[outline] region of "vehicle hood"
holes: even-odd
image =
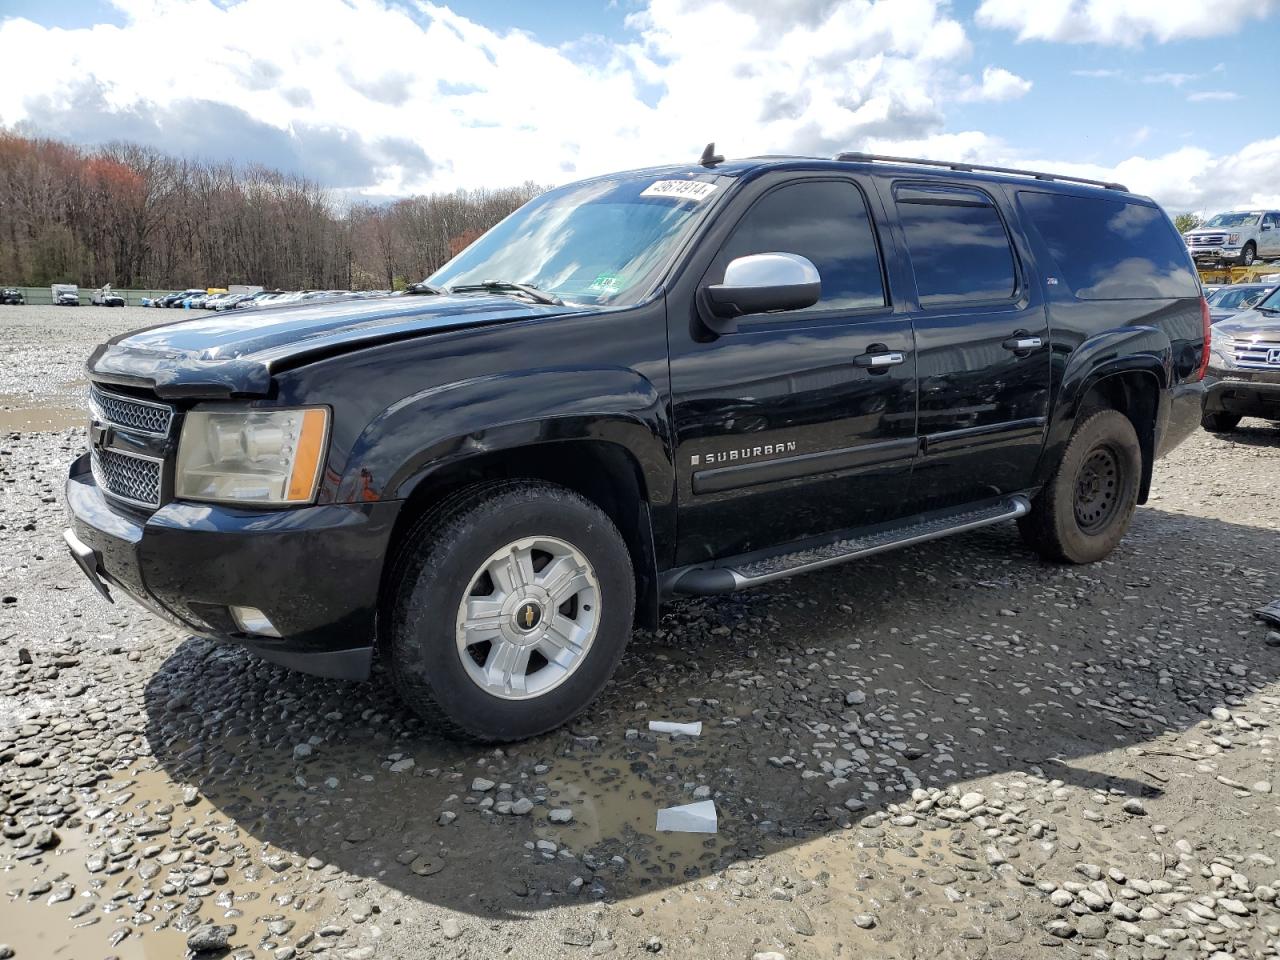
[[[1214,324],[1214,329],[1234,339],[1241,340],[1248,340],[1252,337],[1261,340],[1280,341],[1280,314],[1271,314],[1255,309],[1250,309],[1232,315]]]
[[[314,359],[381,343],[470,327],[588,311],[592,307],[542,305],[507,296],[466,294],[462,295],[415,295],[367,299],[342,299],[222,313],[155,326],[116,337],[98,347],[87,362],[90,376],[96,380],[154,390],[159,396],[171,398],[213,398],[268,395],[273,371]]]

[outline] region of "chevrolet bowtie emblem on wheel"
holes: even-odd
[[[518,609],[516,618],[517,624],[520,628],[526,631],[531,630],[537,626],[541,619],[541,610],[536,603],[527,602]]]
[[[1268,350],[1267,361],[1268,365],[1280,366],[1280,348],[1272,348]]]

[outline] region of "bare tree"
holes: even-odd
[[[52,140],[25,138],[0,130],[0,281],[32,286],[55,282],[161,288],[247,283],[287,289],[402,286],[432,273],[485,230],[543,190],[534,184],[409,197],[384,205],[359,204],[342,211],[328,191],[311,180],[264,167],[215,164],[169,156],[150,148],[122,141],[89,151]]]

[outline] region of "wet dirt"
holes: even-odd
[[[0,394],[0,433],[45,433],[84,429],[88,419],[87,405],[70,402],[66,399],[40,398],[30,395]]]
[[[176,923],[193,899],[204,923],[241,909],[231,956],[277,957],[261,945],[267,915],[296,920],[286,937],[299,956],[412,960],[428,956],[530,960],[597,955],[737,960],[772,951],[793,960],[841,957],[1049,960],[1054,957],[1273,956],[1280,945],[1280,740],[1280,635],[1251,612],[1280,594],[1275,562],[1280,505],[1273,492],[1280,431],[1255,420],[1226,437],[1198,433],[1158,466],[1152,494],[1119,550],[1104,563],[1076,568],[1039,563],[1009,526],[965,535],[730,597],[682,600],[666,607],[660,631],[636,634],[603,695],[566,729],[503,748],[445,741],[398,703],[384,672],[356,685],[285,672],[236,649],[181,635],[127,600],[107,606],[83,579],[60,543],[64,465],[83,449],[83,436],[31,431],[0,445],[0,489],[0,829],[0,941],[17,947],[17,958],[183,957],[185,938]],[[70,406],[91,344],[118,331],[53,316],[26,330],[0,326],[22,358],[0,373],[0,392],[21,397],[41,391]],[[703,798],[716,802],[718,835],[658,834],[657,809]],[[201,898],[160,887],[222,861],[228,878]],[[648,720],[703,721],[701,738],[651,736]],[[123,838],[119,873],[88,870],[89,860]],[[46,824],[62,842],[37,858],[24,855]],[[150,833],[164,803],[174,805],[164,832]],[[71,899],[48,904],[61,882],[73,887]],[[574,812],[570,824],[550,822],[558,808]]]
[[[192,794],[185,803],[180,786],[154,767],[119,771],[74,791],[84,810],[57,829],[57,846],[40,851],[30,842],[5,859],[0,904],[0,938],[20,956],[77,960],[109,956],[125,960],[173,960],[187,955],[186,935],[201,923],[235,924],[237,930],[229,946],[273,950],[285,947],[315,923],[326,902],[322,883],[313,882],[301,893],[294,863],[284,867],[270,856],[246,866],[243,860],[225,852],[216,868],[197,863],[197,854],[209,850],[238,851],[245,838],[242,830],[219,813],[206,799]],[[47,798],[46,808],[60,806],[57,794]],[[286,934],[272,933],[267,924],[290,929]]]

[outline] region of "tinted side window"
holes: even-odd
[[[1065,282],[1077,298],[1102,300],[1121,299],[1161,299],[1199,296],[1198,281],[1191,267],[1183,241],[1158,207],[1126,201],[1025,191],[1019,193],[1019,202],[1048,247]]]
[[[1011,298],[1017,287],[1014,256],[1003,221],[987,195],[977,191],[905,187],[896,190],[897,207],[904,231],[922,306],[971,301],[991,301]]]
[[[875,238],[862,192],[848,181],[812,181],[788,184],[766,194],[748,210],[720,252],[711,275],[720,278],[730,259],[757,253],[786,252],[807,257],[818,270],[821,280],[821,300],[808,310],[875,308],[885,306],[886,299]]]

